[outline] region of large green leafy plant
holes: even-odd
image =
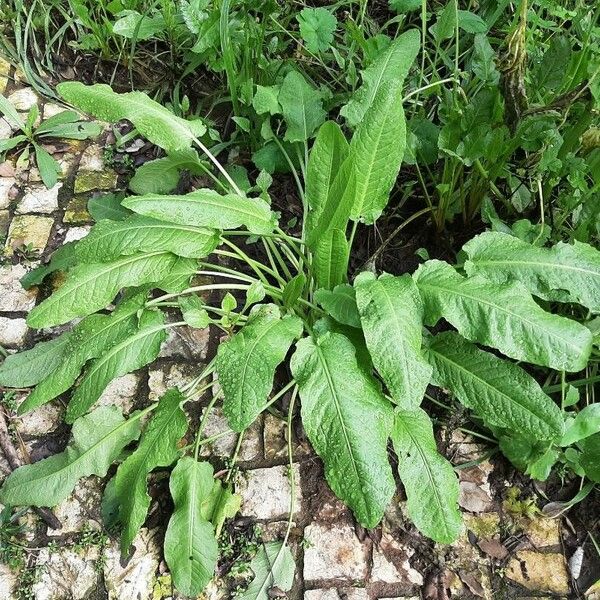
[[[592,332],[578,321],[549,312],[537,300],[577,303],[596,313],[600,304],[600,254],[584,243],[547,249],[527,245],[506,234],[484,233],[467,244],[463,268],[436,260],[425,261],[413,275],[392,276],[365,271],[348,280],[349,258],[358,222],[373,224],[385,209],[403,157],[406,135],[401,84],[419,49],[419,34],[411,31],[398,38],[375,65],[344,111],[357,116],[350,140],[335,121],[328,121],[310,94],[297,95],[294,110],[284,114],[285,139],[297,152],[300,169],[294,171],[305,211],[300,238],[282,231],[264,185],[258,184],[259,196],[247,196],[201,141],[203,123],[179,118],[141,93],[115,94],[108,86],[65,83],[58,90],[67,101],[107,121],[130,120],[138,132],[173,156],[202,150],[219,171],[220,191],[204,188],[179,196],[148,194],[126,198],[110,220],[99,220],[87,237],[59,253],[42,273],[67,268],[66,281],[28,315],[29,326],[42,329],[81,319],[69,332],[7,359],[0,368],[0,383],[8,387],[35,387],[19,408],[20,414],[47,403],[75,385],[65,417],[73,426],[73,441],[62,454],[20,468],[8,477],[0,492],[0,501],[10,505],[53,506],[68,496],[80,476],[104,475],[138,437],[137,447],[121,462],[107,490],[119,508],[123,552],[127,551],[150,509],[147,479],[153,468],[174,466],[169,483],[175,506],[165,537],[165,558],[182,593],[197,595],[213,575],[218,555],[216,538],[226,518],[236,513],[240,499],[214,475],[210,463],[198,461],[200,446],[215,439],[202,434],[206,417],[219,399],[231,430],[241,434],[285,392],[291,392],[288,421],[293,417],[296,398],[301,400],[300,416],[308,438],[323,461],[327,482],[364,527],[376,527],[397,489],[387,451],[391,439],[407,498],[407,511],[419,530],[438,542],[452,543],[461,531],[457,479],[452,466],[437,450],[430,416],[419,406],[430,383],[450,391],[512,448],[525,441],[553,451],[564,443],[565,423],[573,423],[526,370],[509,359],[573,373],[585,368],[592,349]],[[183,390],[170,389],[159,401],[125,419],[116,406],[93,408],[110,380],[155,360],[169,329],[186,326],[203,328],[213,324],[226,333],[214,360]],[[189,447],[178,444],[190,427],[183,406],[213,387],[214,372],[220,384]],[[226,293],[219,305],[208,302],[203,294],[215,290]],[[272,393],[277,370],[290,377]],[[432,334],[443,318],[454,329]],[[280,547],[272,561],[268,549],[262,559],[277,563],[284,551]],[[310,85],[296,72],[298,89]],[[241,246],[244,237],[261,245]],[[568,441],[584,441],[594,430]],[[318,131],[309,153],[308,139]]]

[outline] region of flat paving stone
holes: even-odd
[[[62,187],[63,183],[58,183],[50,189],[42,185],[33,187],[33,186],[26,190],[23,198],[19,201],[15,210],[16,214],[27,214],[31,213],[50,214],[58,209],[58,196],[59,192]]]
[[[5,317],[0,317],[0,345],[11,347],[19,347],[24,343],[28,328],[25,319],[19,318],[13,319]]]
[[[25,87],[15,91],[8,96],[8,100],[17,111],[28,111],[35,105],[36,105],[39,99],[38,95],[29,87]]]
[[[11,312],[25,312],[31,310],[35,304],[37,289],[33,288],[26,290],[21,286],[20,280],[28,271],[22,264],[15,265],[0,266],[0,289],[2,292],[0,295],[0,311]]]
[[[0,177],[0,209],[8,209],[12,200],[11,193],[12,188],[16,183],[16,178],[12,177]],[[2,139],[2,132],[0,129],[0,139]]]
[[[365,581],[368,572],[367,555],[367,546],[361,543],[350,525],[341,523],[327,524],[314,523],[306,527],[304,533],[306,544],[304,558],[304,578],[306,582],[327,580]]]
[[[263,520],[283,518],[289,515],[291,497],[291,488],[287,466],[274,466],[276,467],[253,469],[245,472],[236,490],[242,497],[241,514]],[[302,497],[298,464],[294,466],[295,495],[294,500],[294,514],[300,512]]]
[[[48,241],[53,224],[53,219],[49,217],[44,217],[26,214],[28,215],[18,215],[14,217],[10,225],[7,240],[5,246],[5,254],[10,256],[15,249],[23,245],[30,246],[33,250],[41,252],[44,250]]]

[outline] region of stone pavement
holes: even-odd
[[[295,465],[292,474],[297,483],[291,544],[298,567],[290,599],[329,600],[486,598],[566,597],[570,589],[570,576],[561,548],[561,522],[534,515],[530,518],[500,506],[501,499],[508,486],[489,461],[461,470],[461,501],[467,527],[461,539],[451,547],[437,546],[420,536],[405,517],[403,498],[399,492],[379,529],[370,532],[358,527],[344,506],[336,500],[323,481],[321,464],[303,439],[293,440]],[[63,528],[50,531],[30,510],[20,518],[28,548],[24,565],[16,569],[0,564],[0,598],[31,598],[37,600],[100,599],[145,600],[175,597],[161,552],[164,520],[159,497],[149,516],[148,524],[135,540],[133,554],[125,563],[120,558],[117,538],[103,533],[100,503],[105,481],[92,477],[80,481],[72,495],[54,510]],[[3,246],[0,268],[0,345],[11,351],[31,347],[37,340],[50,338],[56,331],[29,332],[24,320],[45,290],[22,290],[18,280],[64,242],[85,237],[91,222],[86,206],[90,195],[118,188],[118,175],[104,164],[102,135],[99,140],[54,144],[54,154],[63,169],[58,185],[48,191],[41,182],[37,169],[29,164],[0,164],[0,238]],[[243,498],[241,513],[233,524],[241,530],[253,522],[260,523],[263,540],[281,539],[291,500],[284,422],[267,413],[251,428],[240,451],[241,471],[236,488]],[[104,393],[100,402],[118,404],[126,413],[145,405],[168,387],[188,381],[209,358],[216,342],[207,331],[183,330],[170,336],[158,360],[147,368],[114,381]],[[28,393],[24,391],[4,399],[3,408],[8,415],[15,444],[34,461],[63,449],[69,430],[62,422],[64,402],[53,402],[21,418],[13,411]],[[63,109],[59,105],[42,100],[0,61],[0,89],[20,112],[37,103],[44,118]],[[475,460],[486,450],[457,431],[445,441],[444,448],[455,464]],[[223,459],[231,455],[237,438],[233,435],[217,440],[211,448],[203,447],[204,454]],[[236,592],[228,588],[231,578],[216,578],[207,591],[206,598],[233,598]],[[223,430],[225,420],[217,411],[207,426],[207,436]],[[11,135],[10,126],[0,118],[0,138]],[[8,473],[8,466],[0,454],[0,480]],[[166,496],[166,487],[157,476],[158,488]]]

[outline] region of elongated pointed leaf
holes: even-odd
[[[309,139],[317,128],[322,124],[327,115],[323,109],[321,94],[310,85],[298,71],[290,71],[283,80],[279,93],[278,98],[287,127],[284,140],[291,142],[303,142]]]
[[[349,217],[354,220],[361,220],[370,225],[380,216],[388,201],[390,193],[398,175],[406,144],[406,123],[402,103],[402,85],[396,82],[383,84],[377,91],[372,105],[366,112],[364,118],[352,139],[350,151],[356,173],[353,206]]]
[[[525,287],[518,282],[507,284],[494,284],[480,277],[464,278],[448,264],[435,259],[420,266],[413,276],[424,300],[425,322],[432,326],[443,317],[455,327],[464,338],[496,348],[509,357],[561,370],[578,371],[584,368],[591,351],[592,336],[589,330],[575,321],[545,312],[533,299]]]
[[[424,358],[421,351],[423,306],[415,284],[410,276],[395,277],[385,274],[377,279],[372,273],[363,272],[355,280],[356,300],[366,342],[374,364],[394,399],[404,408],[415,408],[419,406],[431,377],[431,367]]]
[[[320,128],[310,154],[307,166],[306,181],[306,200],[310,209],[307,216],[306,231],[310,237],[326,205],[330,189],[339,170],[349,151],[349,145],[339,126],[333,121],[327,121]]]
[[[57,90],[64,100],[81,110],[94,116],[101,120],[115,123],[123,119],[131,121],[139,133],[155,144],[169,152],[186,149],[191,146],[194,138],[203,135],[207,129],[200,120],[188,121],[177,116],[142,92],[115,93],[107,84],[98,84],[87,86],[79,82],[65,82],[57,85]]]
[[[187,418],[180,406],[184,399],[183,395],[176,389],[170,389],[162,396],[147,427],[143,433],[137,449],[120,465],[116,475],[116,488],[120,505],[119,515],[123,528],[121,540],[122,551],[125,555],[146,518],[151,499],[147,491],[147,476],[154,468],[170,466],[179,456],[177,443],[184,436],[187,429]]]
[[[595,403],[586,406],[579,411],[574,418],[568,422],[564,435],[560,442],[560,446],[567,446],[600,432],[600,403]]]
[[[286,593],[292,588],[295,570],[295,563],[291,552],[288,546],[283,546],[281,542],[269,542],[262,545],[250,563],[250,568],[254,574],[254,578],[250,583],[247,589],[241,596],[241,600],[270,600],[269,591],[274,588]]]
[[[468,242],[463,248],[470,258],[464,265],[468,275],[479,274],[492,281],[500,284],[516,280],[520,281],[533,294],[543,299],[579,303],[593,312],[600,313],[600,252],[590,245],[576,241],[572,245],[560,242],[551,248],[544,248],[531,245],[513,236],[497,232],[487,232],[479,235]]]
[[[313,264],[313,269],[317,288],[331,289],[347,280],[347,276],[349,253],[349,246],[345,235],[345,231],[338,229],[330,229],[323,234],[317,243],[314,251]]]
[[[166,277],[178,258],[169,252],[152,252],[124,257],[109,263],[82,264],[71,269],[64,284],[48,298],[30,312],[27,321],[30,326],[37,328],[48,327],[65,323],[75,318],[88,315],[107,306],[123,287],[136,286],[158,281]]]
[[[167,251],[182,257],[193,258],[202,258],[211,253],[219,244],[219,233],[214,230],[186,225],[170,223],[138,215],[134,215],[122,221],[103,220],[96,224],[87,236],[80,241],[76,248],[76,255],[81,262],[106,262],[114,260],[123,255],[129,255],[141,252]]]
[[[72,397],[67,408],[65,420],[69,423],[84,414],[96,401],[110,382],[117,377],[129,373],[146,365],[157,357],[162,343],[166,338],[163,315],[159,312],[147,311],[142,314],[138,331],[112,347],[95,360],[86,371],[82,380]]]
[[[366,527],[374,527],[380,520],[394,492],[395,486],[387,455],[387,441],[391,430],[393,417],[391,406],[372,379],[366,376],[357,364],[354,347],[350,341],[341,334],[327,333],[317,339],[306,338],[299,341],[291,361],[292,373],[298,385],[302,402],[301,416],[306,433],[315,450],[324,461],[326,478],[334,493],[352,509],[358,521]]]
[[[48,341],[40,342],[30,350],[7,356],[0,366],[0,386],[17,388],[28,387],[38,384],[60,365],[69,342],[71,332],[66,332],[56,338]]]
[[[540,440],[549,440],[560,436],[563,431],[563,418],[560,410],[553,400],[544,393],[538,383],[525,371],[516,365],[479,349],[453,332],[445,332],[434,337],[426,347],[426,354],[433,368],[434,383],[451,391],[466,407],[474,410],[489,426],[505,428],[515,433],[534,437]]]
[[[105,476],[111,464],[119,455],[124,447],[139,436],[139,425],[137,417],[126,422],[117,406],[99,407],[99,408],[74,423],[72,433],[73,439],[65,451],[30,465],[23,466],[14,471],[5,481],[0,491],[0,501],[4,504],[15,506],[54,506],[66,498],[71,492],[80,478],[89,475]]]
[[[220,385],[224,392],[223,410],[230,426],[235,431],[242,431],[250,425],[265,407],[272,387],[276,368],[284,359],[293,341],[302,334],[302,323],[298,317],[292,316],[281,317],[279,309],[273,305],[264,305],[258,309],[244,327],[228,340],[220,344],[217,352],[216,367]]]
[[[88,316],[75,326],[69,339],[68,346],[59,365],[42,381],[37,386],[19,407],[18,413],[23,414],[38,407],[55,398],[70,388],[76,381],[87,361],[98,357],[110,348],[136,332],[137,328],[137,319],[136,314],[143,306],[147,294],[142,293],[123,303],[110,315],[101,315],[97,314]]]
[[[420,409],[413,410],[397,410],[395,414],[394,428],[391,436],[394,448],[399,460],[398,472],[406,490],[408,514],[420,532],[439,543],[451,543],[456,540],[462,527],[460,511],[458,509],[459,483],[451,464],[438,452],[433,434],[431,421],[426,413]]]
[[[357,307],[355,288],[347,284],[341,284],[336,286],[333,290],[321,289],[317,290],[314,295],[314,300],[332,317],[338,322],[351,327],[360,328],[361,324],[360,318]]]
[[[247,198],[232,194],[222,195],[210,189],[201,189],[179,196],[148,195],[128,198],[121,204],[137,213],[172,223],[183,225],[203,226],[220,230],[246,227],[251,233],[260,234],[271,233],[277,224],[276,218],[265,201],[259,198]]]
[[[410,68],[416,57],[420,47],[420,35],[418,31],[413,29],[404,33],[392,42],[389,47],[376,58],[365,70],[361,72],[362,84],[355,92],[348,103],[340,110],[340,114],[345,117],[350,127],[355,127],[361,123],[368,109],[372,104],[377,93],[381,86],[391,82],[403,82]]]
[[[21,278],[20,283],[24,289],[28,289],[35,285],[40,285],[46,276],[56,271],[65,271],[76,264],[75,247],[77,242],[67,242],[52,253],[51,258],[49,263],[40,266],[28,272]]]
[[[170,489],[175,505],[175,509],[167,528],[164,544],[165,559],[173,577],[173,583],[182,594],[193,597],[198,596],[213,577],[218,555],[218,546],[212,524],[203,517],[201,509],[202,502],[207,498],[213,487],[213,467],[207,462],[200,463],[188,456],[179,460],[171,475],[170,482]]]

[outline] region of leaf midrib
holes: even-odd
[[[519,265],[535,267],[551,267],[552,269],[572,271],[580,272],[595,277],[600,278],[600,271],[596,270],[586,269],[562,263],[552,262],[541,260],[538,261],[534,260],[478,260],[471,258],[470,261],[476,266],[487,265],[492,267],[503,264],[508,265]]]

